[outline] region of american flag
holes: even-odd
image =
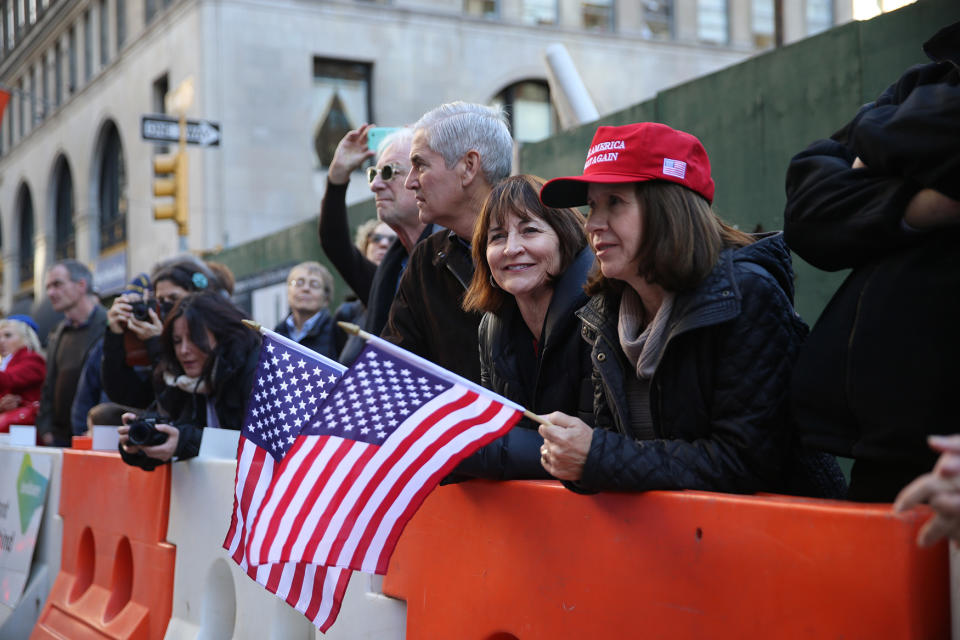
[[[302,563],[280,563],[251,566],[247,564],[246,549],[250,531],[277,466],[287,453],[303,425],[307,424],[346,368],[273,332],[264,329],[259,363],[250,397],[238,447],[234,510],[224,545],[235,562],[252,578],[310,619],[324,633],[335,620],[350,577],[351,571]]]
[[[248,546],[249,563],[305,562],[385,574],[391,553],[407,521],[438,482],[470,453],[507,432],[521,416],[522,407],[374,336],[313,419],[303,429],[279,469],[265,497]]]
[[[686,162],[667,158],[664,157],[662,169],[663,174],[672,176],[684,180],[687,166]]]

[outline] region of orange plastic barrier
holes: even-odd
[[[175,547],[165,542],[170,500],[170,467],[166,464],[149,473],[124,464],[118,454],[64,449],[60,511],[63,522],[63,545],[61,568],[31,639],[64,638],[81,640],[106,638],[161,639],[171,616],[175,553]]]
[[[918,550],[914,538],[927,513],[892,514],[888,505],[867,505],[776,496],[740,496],[699,492],[651,492],[643,494],[577,495],[552,482],[473,482],[439,488],[428,498],[401,536],[383,585],[384,593],[407,601],[407,640],[443,638],[498,640],[580,638],[864,638],[933,639],[950,637],[948,557],[946,544]]]

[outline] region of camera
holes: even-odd
[[[130,303],[132,310],[132,314],[135,319],[142,321],[149,321],[149,315],[148,310],[152,309],[156,310],[156,304],[154,300],[143,301],[143,299]]]
[[[140,417],[128,424],[129,429],[128,436],[130,444],[141,446],[153,446],[162,444],[167,440],[168,435],[157,430],[155,425],[159,422],[156,417]]]

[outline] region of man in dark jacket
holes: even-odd
[[[484,199],[494,185],[511,173],[512,141],[502,111],[483,105],[456,102],[442,105],[425,114],[415,125],[410,155],[411,168],[404,184],[415,193],[421,223],[439,225],[449,230],[436,233],[420,243],[412,253],[391,310],[383,337],[447,369],[476,382],[480,381],[478,329],[481,313],[463,311],[460,303],[473,275],[470,243],[474,224]]]
[[[327,186],[321,206],[318,231],[321,245],[329,259],[366,308],[366,313],[362,329],[374,335],[379,335],[385,325],[402,274],[414,245],[429,235],[431,227],[420,222],[414,193],[404,188],[403,183],[409,170],[409,155],[412,130],[407,128],[399,129],[385,138],[376,152],[367,148],[367,138],[371,125],[364,125],[358,129],[347,133],[338,145],[328,171]],[[351,174],[376,153],[376,166],[369,169],[367,174],[370,190],[374,193],[378,218],[393,229],[397,236],[378,266],[364,256],[351,240],[346,211],[346,192]],[[341,363],[350,365],[363,348],[364,340],[351,335],[338,357]]]
[[[46,292],[53,309],[64,314],[66,318],[52,331],[47,350],[47,370],[36,422],[40,443],[57,446],[70,446],[72,437],[71,409],[81,372],[91,349],[103,337],[106,324],[106,312],[93,292],[93,277],[88,268],[77,260],[63,260],[49,268],[45,277]]]
[[[333,278],[329,271],[318,262],[309,261],[298,264],[291,269],[287,277],[288,302],[290,309],[289,315],[274,328],[276,332],[322,355],[332,359],[337,358],[333,319],[327,308],[333,293]]]
[[[848,497],[865,501],[891,501],[908,481],[932,468],[936,454],[926,446],[927,435],[956,432],[956,363],[960,358],[960,103],[960,26],[959,22],[940,31],[923,46],[932,63],[911,68],[875,101],[863,107],[852,121],[830,139],[818,141],[792,159],[787,175],[786,238],[790,247],[812,265],[828,270],[854,269],[824,311],[803,348],[794,373],[792,392],[794,412],[807,445],[855,459]]]

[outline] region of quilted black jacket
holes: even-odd
[[[655,439],[639,440],[628,411],[624,376],[637,375],[622,353],[617,334],[619,297],[597,296],[579,313],[585,339],[593,346],[595,426],[581,481],[567,486],[580,491],[623,490],[693,489],[743,493],[781,489],[791,441],[786,403],[791,369],[807,328],[793,308],[792,265],[781,234],[773,234],[743,248],[723,250],[715,268],[695,290],[677,294],[662,356],[651,381],[650,400]]]

